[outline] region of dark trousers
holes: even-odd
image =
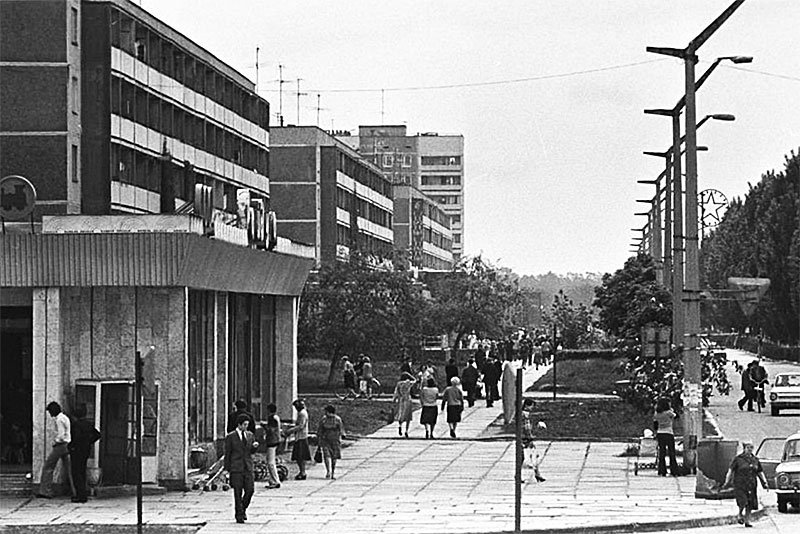
[[[755,397],[755,390],[747,389],[742,392],[744,392],[744,397],[738,401],[738,405],[741,410],[746,402],[748,411],[753,411],[753,401]]]
[[[487,382],[486,385],[486,406],[489,407],[493,406],[493,402],[499,399],[499,394],[497,386],[497,382]]]
[[[476,384],[468,384],[464,383],[463,385],[465,390],[467,394],[467,403],[469,407],[473,407],[475,400],[475,394]]]
[[[254,477],[252,472],[229,473],[229,481],[233,491],[235,507],[235,517],[237,521],[246,519],[246,511],[250,503],[254,490]]]
[[[677,476],[679,475],[675,451],[675,442],[673,434],[663,433],[656,433],[658,448],[658,474],[666,477],[666,458],[669,454],[670,464],[670,471],[672,475]]]
[[[88,454],[83,452],[75,451],[71,451],[70,455],[71,459],[71,468],[72,478],[75,490],[75,496],[77,500],[86,500],[88,494],[86,480],[86,473]]]

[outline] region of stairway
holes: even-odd
[[[31,481],[27,479],[25,473],[0,473],[0,495],[11,496],[30,496],[32,493],[32,488]]]

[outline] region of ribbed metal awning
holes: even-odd
[[[117,234],[88,233],[84,234],[0,234],[0,287],[172,286],[256,294],[298,296],[314,263],[311,259],[242,247],[195,234],[181,233],[121,233]]]

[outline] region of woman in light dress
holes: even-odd
[[[412,418],[413,404],[411,396],[411,391],[416,381],[414,377],[407,372],[403,372],[394,390],[393,402],[395,403],[395,411],[398,424],[398,431],[399,435],[408,438],[408,432],[410,423]],[[403,432],[403,425],[405,422],[405,432]]]

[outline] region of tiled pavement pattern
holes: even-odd
[[[447,423],[437,425],[436,440],[424,440],[424,430],[414,422],[410,439],[397,436],[397,425],[390,425],[344,449],[335,480],[325,480],[323,466],[313,466],[306,481],[287,480],[279,490],[268,490],[259,482],[245,525],[234,524],[231,492],[175,492],[144,498],[144,519],[151,524],[202,524],[201,533],[247,532],[252,533],[439,533],[498,532],[514,530],[514,444],[510,441],[486,439],[489,426],[502,412],[502,402],[489,410],[481,400],[472,408],[467,408],[456,439],[447,438]],[[560,530],[590,532],[624,526],[628,529],[665,526],[676,521],[685,526],[730,522],[735,507],[731,501],[711,501],[694,499],[694,477],[660,478],[652,470],[633,475],[632,459],[616,456],[625,448],[622,443],[544,442],[536,444],[545,452],[541,470],[547,481],[537,484],[530,469],[524,471],[522,530]],[[0,508],[0,525],[82,524],[132,524],[137,520],[134,497],[93,500],[80,506],[63,499],[46,500],[4,499]],[[525,383],[532,383],[544,370],[525,372]]]

